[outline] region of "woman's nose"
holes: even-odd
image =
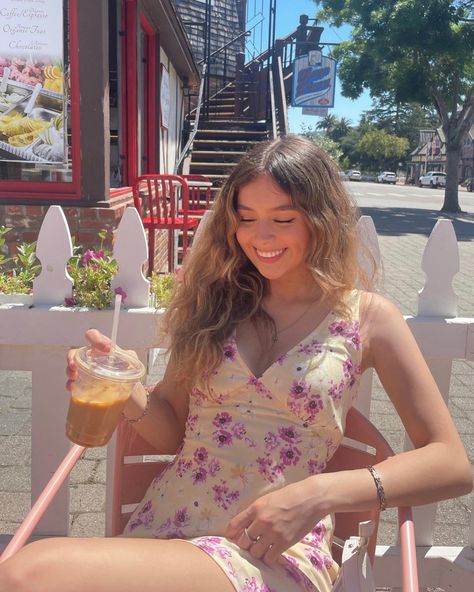
[[[256,234],[258,239],[262,240],[270,238],[273,236],[272,228],[271,223],[264,221],[260,221],[257,225],[256,230]]]

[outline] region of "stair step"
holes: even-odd
[[[197,151],[201,149],[206,150],[210,149],[218,153],[237,152],[245,152],[255,144],[255,140],[218,140],[212,139],[214,140],[195,140],[193,144],[193,155],[196,149]]]
[[[244,136],[259,139],[267,134],[266,130],[245,129],[233,129],[229,126],[232,125],[228,123],[229,127],[222,126],[218,127],[208,127],[207,125],[201,129],[197,130],[196,137],[204,139],[208,138],[210,136],[220,134],[225,134],[229,136],[229,138],[241,138]],[[225,125],[225,121],[221,122]]]
[[[200,161],[203,159],[214,159],[218,158],[229,159],[239,159],[245,152],[245,150],[239,151],[224,151],[219,149],[218,145],[215,150],[193,150],[192,154],[193,158],[196,157]]]

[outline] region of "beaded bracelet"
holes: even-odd
[[[380,475],[372,465],[368,465],[367,468],[371,474],[374,480],[376,486],[379,503],[379,507],[380,511],[386,510],[387,504],[385,493]]]
[[[128,423],[133,424],[140,422],[149,412],[150,406],[150,393],[146,388],[145,390],[146,400],[146,404],[141,415],[137,418],[131,419],[126,416],[124,412],[122,412],[122,415]]]

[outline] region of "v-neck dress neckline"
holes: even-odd
[[[262,380],[268,372],[278,364],[278,361],[289,356],[298,348],[311,338],[313,338],[314,334],[320,331],[327,323],[330,317],[334,315],[334,309],[331,309],[311,331],[297,343],[288,350],[280,355],[258,376],[253,372],[248,363],[242,355],[239,348],[237,341],[236,329],[235,328],[231,336],[234,340],[235,348],[237,356],[241,363],[254,380]]]

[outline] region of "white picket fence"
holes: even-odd
[[[14,301],[12,297],[0,301],[0,370],[20,370],[32,372],[32,436],[31,496],[35,499],[70,447],[63,430],[69,397],[65,391],[65,360],[67,349],[84,343],[84,332],[91,326],[109,334],[112,320],[112,310],[97,311],[63,307],[64,298],[72,296],[72,281],[65,266],[72,254],[72,243],[65,216],[59,206],[52,206],[47,213],[38,238],[37,255],[42,264],[42,272],[35,281],[31,302]],[[439,220],[426,245],[421,266],[426,275],[425,285],[419,295],[418,315],[406,319],[447,402],[453,360],[474,360],[474,318],[457,318],[456,296],[452,287],[452,279],[459,269],[458,247],[451,221]],[[135,349],[143,361],[147,361],[147,353],[163,346],[158,337],[160,312],[149,306],[149,283],[141,271],[147,258],[146,235],[135,208],[127,208],[117,231],[113,252],[120,268],[112,287],[122,287],[128,295],[120,320],[118,343],[123,347]],[[471,522],[468,547],[432,547],[436,504],[415,509],[417,549],[421,585],[459,591],[474,589],[474,518]],[[37,535],[67,535],[69,523],[69,491],[65,486],[52,504],[36,531]],[[376,574],[377,586],[400,587],[399,547],[394,545],[377,547]],[[369,246],[376,260],[380,260],[377,235],[371,217],[362,217],[359,223],[360,236]],[[357,405],[364,413],[369,414],[373,377],[371,371],[362,376],[361,393]],[[8,537],[0,535],[0,548]]]

